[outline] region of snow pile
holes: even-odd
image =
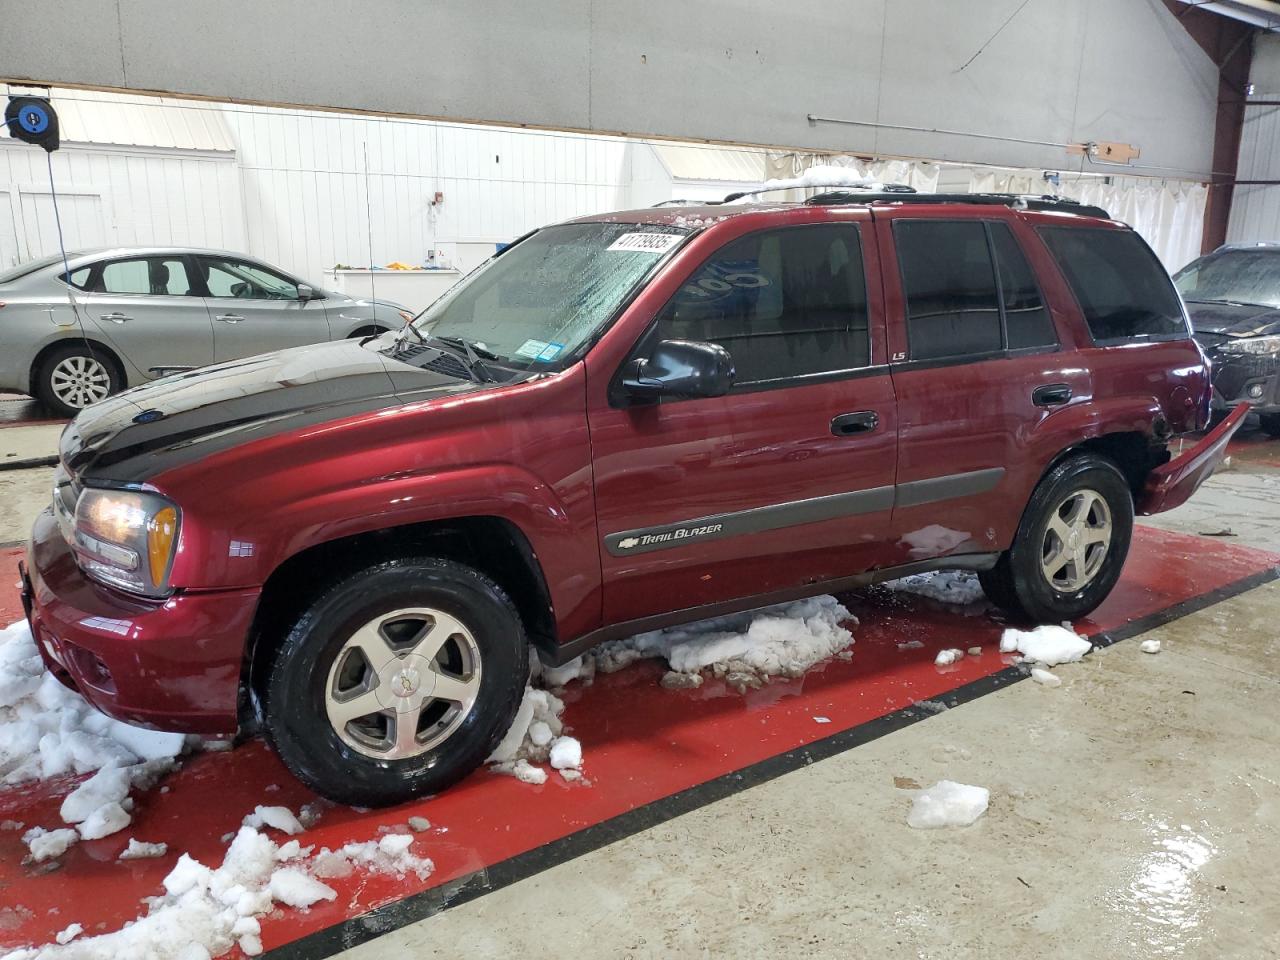
[[[952,648],[940,651],[935,658],[935,665],[940,666],[945,666],[953,664],[964,657],[964,651],[958,649]]]
[[[907,819],[908,825],[914,828],[924,829],[971,825],[987,810],[990,792],[986,788],[963,784],[948,780],[942,780],[930,787],[917,792]]]
[[[0,631],[0,783],[13,784],[71,774],[85,774],[112,764],[123,769],[144,761],[175,757],[182,751],[185,738],[181,734],[157,732],[136,727],[106,717],[46,671],[27,624],[21,620]]]
[[[1034,681],[1041,684],[1052,688],[1060,686],[1062,682],[1060,677],[1048,670],[1038,666],[1034,666],[1031,670],[1031,676]]]
[[[1062,626],[1044,625],[1025,632],[1010,627],[1003,632],[1000,642],[1000,652],[1005,653],[1020,652],[1024,661],[1038,663],[1050,667],[1064,663],[1080,661],[1091,648],[1091,642]]]
[[[912,575],[884,583],[886,587],[896,591],[910,593],[940,602],[962,606],[969,606],[988,601],[975,573],[968,571],[945,570]]]
[[[155,858],[163,856],[167,853],[167,844],[162,842],[144,842],[130,837],[127,848],[119,854],[117,859],[124,860]]]
[[[599,668],[611,673],[645,657],[664,657],[673,673],[695,675],[706,669],[740,691],[758,686],[772,676],[799,677],[817,663],[847,649],[853,642],[853,636],[843,623],[858,624],[848,610],[831,596],[822,596],[652,632],[602,645],[594,652]]]
[[[550,761],[566,780],[579,780],[582,763],[581,746],[577,740],[562,735],[564,728],[560,717],[564,709],[564,702],[547,690],[536,689],[530,685],[526,687],[523,698],[511,727],[486,761],[495,771],[512,775],[525,782],[537,785],[547,782],[548,773],[540,764]]]
[[[58,945],[20,949],[6,955],[5,960],[115,960],[146,957],[168,960],[218,957],[237,946],[249,957],[262,953],[260,918],[280,905],[302,910],[320,901],[334,900],[337,894],[321,877],[345,876],[358,866],[368,871],[403,876],[412,871],[424,880],[434,870],[431,861],[411,854],[412,836],[389,834],[376,841],[348,844],[337,851],[325,849],[310,860],[311,847],[303,848],[295,839],[280,846],[252,827],[242,825],[216,870],[184,854],[163,881],[164,894],[148,900],[147,913],[115,932],[69,942],[81,932],[74,923],[58,936]]]
[[[296,835],[302,833],[304,828],[298,818],[285,806],[266,806],[258,805],[253,812],[244,818],[243,825],[256,829],[266,826],[271,827],[289,835]]]
[[[23,842],[27,845],[32,862],[39,863],[60,856],[80,839],[76,830],[69,828],[50,830],[34,826],[23,835]]]
[[[1140,643],[1140,648],[1141,652],[1149,654],[1156,654],[1160,652],[1162,645],[1159,639],[1152,638],[1144,640]]]

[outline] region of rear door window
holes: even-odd
[[[1042,227],[1039,232],[1065,276],[1083,312],[1094,340],[1101,344],[1142,340],[1164,340],[1188,337],[1189,331],[1174,287],[1163,267],[1145,242],[1132,230],[1080,227]]]
[[[181,258],[165,257],[153,257],[113,261],[103,265],[94,290],[99,293],[133,295],[184,296],[192,293],[185,262]]]
[[[911,360],[930,360],[995,353],[1003,349],[996,274],[987,237],[986,225],[981,221],[899,220],[893,226],[906,303],[908,341]]]
[[[1056,332],[1031,268],[1008,225],[991,221],[988,225],[998,274],[1007,335],[1007,347],[1012,350],[1023,348],[1048,346],[1057,344]]]
[[[733,357],[739,385],[747,385],[866,367],[869,362],[868,312],[859,228],[852,224],[822,224],[760,231],[730,242],[697,270],[664,308],[656,325],[656,339],[682,339],[718,343]]]

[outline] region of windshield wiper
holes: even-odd
[[[487,368],[482,361],[481,356],[497,360],[497,355],[482,347],[478,349],[468,341],[460,337],[448,336],[425,335],[415,329],[416,333],[424,344],[435,346],[440,343],[449,348],[446,352],[464,362],[469,372],[479,382],[493,382],[497,379]]]

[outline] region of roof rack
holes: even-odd
[[[868,204],[887,203],[998,205],[1018,209],[1067,212],[1080,215],[1111,219],[1109,213],[1103,208],[1078,202],[1070,198],[1058,196],[1003,193],[929,194],[891,190],[872,192],[853,190],[836,190],[816,195],[803,202],[810,205]]]

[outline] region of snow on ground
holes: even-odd
[[[1056,687],[1060,686],[1062,682],[1060,677],[1048,670],[1038,666],[1034,666],[1031,670],[1031,677],[1036,682],[1049,687]]]
[[[986,788],[963,784],[948,780],[941,780],[931,787],[916,792],[912,807],[908,814],[907,821],[910,827],[922,829],[971,825],[987,810],[990,792]]]
[[[541,686],[559,689],[574,680],[589,682],[597,671],[614,672],[644,658],[664,658],[671,670],[662,678],[663,687],[692,687],[701,685],[705,671],[741,691],[760,686],[772,676],[799,677],[815,664],[833,656],[846,656],[854,638],[845,623],[858,623],[846,608],[829,595],[708,620],[608,643],[559,667],[545,667],[535,661],[530,681],[512,726],[487,761],[493,769],[534,785],[547,782],[546,762],[567,781],[582,780],[582,747],[578,740],[564,735],[562,700]]]
[[[953,648],[941,650],[935,657],[935,665],[940,666],[945,666],[953,664],[962,659],[965,655],[963,650]]]
[[[119,854],[117,860],[128,860],[154,858],[164,856],[169,848],[165,842],[148,842],[140,841],[135,838],[130,838],[126,849]]]
[[[1161,642],[1159,639],[1151,638],[1142,641],[1140,645],[1141,652],[1149,654],[1158,654],[1161,650]]]
[[[975,572],[964,570],[944,570],[917,574],[887,582],[883,585],[895,591],[915,594],[940,602],[962,606],[969,606],[988,602]]]
[[[579,779],[582,763],[581,747],[577,740],[562,735],[564,727],[560,718],[565,704],[552,693],[529,685],[525,690],[524,696],[511,727],[487,760],[493,770],[511,775],[524,782],[538,785],[546,782],[548,775],[542,764],[550,761],[566,780]],[[568,763],[566,742],[577,745],[576,762]],[[562,765],[555,764],[558,757]]]
[[[1003,632],[1000,642],[1000,652],[1005,653],[1020,652],[1024,662],[1037,663],[1050,667],[1064,663],[1080,661],[1092,646],[1091,642],[1063,626],[1045,625],[1026,631],[1009,628]]]
[[[183,750],[185,738],[181,734],[165,733],[134,727],[106,717],[46,672],[27,624],[21,620],[0,631],[0,783],[8,785],[71,774],[85,774],[113,764],[121,769],[151,760],[174,758]]]
[[[147,900],[147,912],[120,930],[92,937],[82,937],[80,924],[74,922],[57,936],[57,943],[11,951],[0,960],[115,960],[146,957],[155,960],[191,960],[221,956],[237,946],[248,956],[261,954],[260,918],[282,906],[300,910],[338,895],[323,879],[347,876],[356,869],[402,877],[411,872],[424,880],[435,868],[430,860],[412,854],[413,835],[388,834],[375,841],[350,843],[336,850],[325,848],[314,856],[295,839],[279,845],[252,826],[241,826],[218,868],[210,868],[184,853],[163,881],[164,894]]]
[[[652,632],[602,645],[593,653],[600,671],[611,673],[645,657],[663,657],[674,673],[694,675],[706,670],[740,690],[755,687],[772,676],[800,677],[812,666],[850,647],[854,637],[844,623],[858,624],[855,617],[833,597],[822,596]]]

